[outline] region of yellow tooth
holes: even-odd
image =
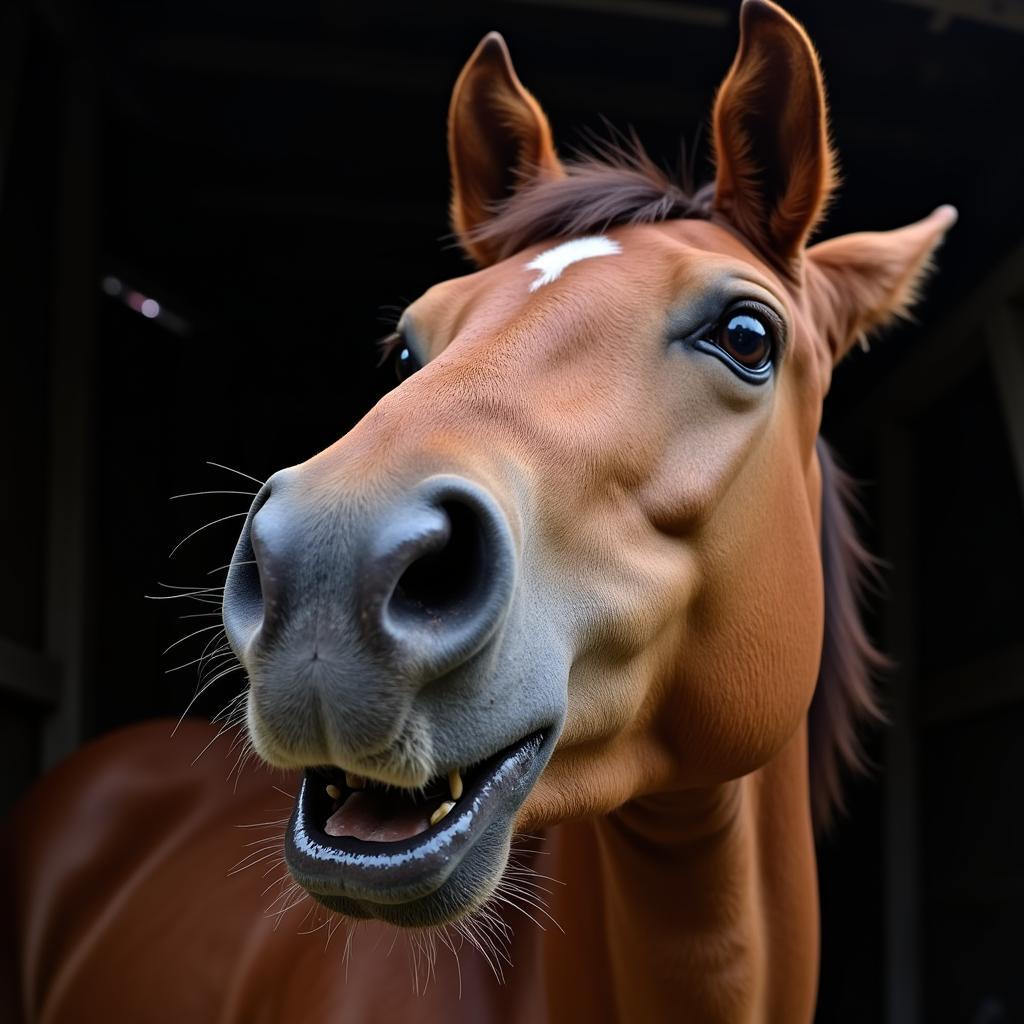
[[[352,789],[362,789],[365,784],[365,779],[361,776],[352,772],[346,772],[345,775],[347,786]]]
[[[460,772],[457,768],[449,772],[448,778],[451,798],[455,800],[460,799],[463,793],[463,783]]]
[[[445,801],[440,805],[432,815],[430,819],[430,826],[436,825],[440,821],[453,809],[455,805],[454,801]]]
[[[341,792],[339,788],[331,783],[326,786],[326,792],[329,797],[334,800],[338,800],[341,796]]]

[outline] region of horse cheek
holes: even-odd
[[[816,525],[807,504],[790,498],[761,506],[777,510],[772,515],[759,517],[756,526],[748,525],[751,517],[735,507],[720,508],[715,536],[703,544],[705,586],[688,611],[687,650],[680,655],[681,669],[673,713],[679,739],[679,753],[693,784],[711,784],[744,775],[761,767],[779,753],[801,725],[812,697],[820,659],[824,613],[821,568],[816,546]],[[763,481],[769,492],[790,486],[782,479],[775,483]]]

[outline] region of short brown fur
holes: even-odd
[[[821,821],[839,796],[840,768],[860,762],[856,723],[877,714],[868,672],[878,662],[856,613],[864,559],[843,501],[847,486],[817,434],[834,367],[860,335],[904,312],[955,213],[947,207],[902,230],[847,236],[807,248],[834,184],[819,63],[801,27],[769,0],[745,0],[738,56],[715,102],[716,185],[695,196],[665,180],[637,150],[615,163],[561,164],[543,110],[518,80],[501,37],[487,36],[456,82],[449,122],[453,228],[480,270],[434,287],[405,310],[399,330],[425,364],[328,450],[268,480],[249,520],[265,517],[253,558],[281,600],[261,600],[259,613],[224,619],[247,674],[248,734],[267,763],[291,770],[330,763],[409,790],[456,765],[479,763],[516,738],[542,732],[551,754],[473,853],[477,869],[401,898],[389,868],[384,892],[355,901],[350,971],[329,934],[340,925],[283,874],[267,888],[262,864],[277,866],[285,807],[272,785],[296,781],[260,767],[231,786],[219,757],[192,758],[211,739],[212,726],[187,722],[176,745],[161,722],[102,739],[43,780],[17,813],[0,883],[13,910],[18,960],[0,988],[8,1018],[62,1024],[86,1020],[452,1022],[807,1024],[815,1012],[819,932],[812,813]],[[366,654],[375,606],[358,587],[383,564],[366,539],[440,479],[474,498],[506,541],[505,604],[471,656],[432,674],[415,666],[448,620],[436,615],[403,663],[382,643]],[[771,337],[770,357],[751,378],[717,342],[739,308]],[[421,983],[412,986],[383,919],[414,925],[425,903],[455,956],[433,956],[421,931],[408,935]],[[542,281],[547,249],[584,231],[608,233],[587,258]],[[276,931],[261,913],[270,900],[286,922]]]

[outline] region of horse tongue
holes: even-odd
[[[363,789],[352,792],[342,804],[330,817],[325,826],[326,833],[333,836],[351,836],[364,841],[381,842],[395,842],[411,838],[428,829],[431,810],[427,803],[414,801],[399,794],[380,790]]]

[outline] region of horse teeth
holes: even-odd
[[[361,776],[352,772],[345,772],[346,785],[351,789],[357,790],[365,787],[365,779]]]
[[[341,795],[341,791],[335,784],[328,784],[326,787],[326,792],[329,797],[334,800],[340,799]]]
[[[454,769],[448,773],[448,779],[451,797],[453,801],[460,799],[463,793],[463,782],[459,769]]]
[[[439,806],[431,816],[430,821],[431,826],[435,825],[440,821],[455,807],[455,801],[445,801]]]

